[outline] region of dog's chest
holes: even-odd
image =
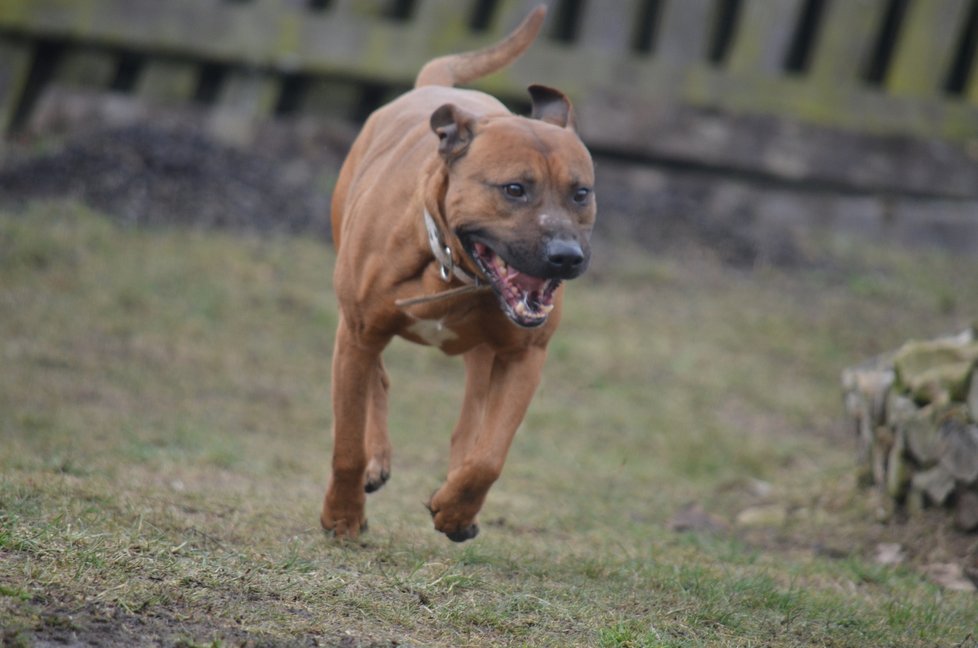
[[[459,338],[458,334],[451,328],[445,324],[443,319],[417,319],[407,327],[407,332],[421,340],[424,343],[433,346],[440,347]]]

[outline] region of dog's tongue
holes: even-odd
[[[535,291],[542,290],[547,281],[546,279],[537,278],[517,271],[511,271],[514,273],[509,275],[506,279],[508,283],[515,285],[527,293],[531,293]]]

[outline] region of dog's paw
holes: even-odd
[[[474,523],[465,528],[451,532],[445,532],[445,535],[452,541],[458,543],[475,538],[479,532],[479,528],[478,524]]]
[[[438,499],[438,492],[436,491],[425,505],[432,517],[436,531],[444,533],[452,542],[462,542],[475,538],[479,532],[479,527],[475,519],[475,514],[441,507],[436,503]]]
[[[381,461],[373,457],[368,464],[366,472],[364,489],[366,493],[371,493],[376,491],[383,487],[390,477],[390,468]]]
[[[362,492],[351,500],[334,498],[332,492],[328,491],[325,499],[320,518],[321,524],[324,530],[338,538],[356,539],[360,533],[367,529],[367,522],[363,502],[364,496]]]
[[[346,539],[353,540],[357,539],[360,533],[367,531],[368,525],[366,518],[352,519],[354,520],[329,518],[325,512],[320,517],[321,524],[325,532],[338,539]]]

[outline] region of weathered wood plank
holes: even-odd
[[[238,62],[244,61],[253,67],[273,65],[286,72],[302,66],[298,52],[301,48],[303,30],[307,20],[318,25],[323,21],[323,13],[304,11],[302,6],[291,0],[253,0],[245,4],[231,5],[220,5],[212,10],[225,25],[207,25],[208,34],[216,39],[208,55],[231,63],[235,57],[232,52],[237,50]],[[198,46],[198,40],[187,41],[186,47],[193,49]],[[189,11],[184,7],[174,8],[179,12]]]
[[[223,81],[216,103],[217,108],[230,109],[236,112],[258,117],[264,117],[272,114],[279,96],[281,83],[277,76],[253,69],[242,68],[231,71]]]
[[[0,136],[8,132],[13,120],[28,78],[33,57],[33,49],[27,41],[23,39],[0,36]]]
[[[433,55],[425,44],[412,36],[412,29],[395,21],[369,21],[352,17],[327,19],[306,13],[296,20],[296,11],[282,11],[270,16],[263,3],[215,4],[193,0],[75,0],[68,4],[58,0],[5,0],[0,5],[0,26],[48,37],[65,37],[104,45],[131,47],[146,53],[175,53],[229,63],[244,63],[287,71],[302,69],[312,72],[354,72],[368,77],[401,79],[417,68],[417,62]]]
[[[469,28],[469,21],[474,10],[474,0],[415,0],[414,21],[430,25],[435,29],[445,29],[456,30]]]
[[[728,66],[731,71],[747,75],[777,75],[782,73],[785,58],[801,6],[801,0],[744,0],[744,5],[741,11],[740,24],[735,37]]]
[[[249,146],[253,140],[257,123],[262,119],[272,115],[279,97],[281,82],[278,76],[253,69],[236,69],[229,73],[223,81],[217,98],[207,120],[207,126],[210,132],[223,141],[232,145]]]
[[[339,14],[354,14],[374,18],[383,16],[391,4],[391,0],[334,0],[335,4],[335,11]]]
[[[962,102],[951,102],[940,99],[898,99],[876,91],[858,86],[840,87],[828,94],[817,84],[808,83],[804,77],[768,77],[728,75],[710,69],[694,68],[685,77],[681,97],[691,105],[721,107],[734,112],[780,115],[825,127],[836,127],[876,135],[898,133],[911,136],[934,136],[963,141],[978,137],[978,111]]]
[[[978,111],[962,102],[897,101],[885,94],[853,86],[842,94],[828,97],[803,79],[792,77],[734,77],[705,66],[691,69],[681,79],[676,103],[664,103],[662,93],[646,93],[642,89],[670,81],[667,71],[648,71],[642,85],[630,90],[620,85],[599,86],[575,98],[582,138],[601,148],[637,154],[698,161],[707,164],[762,172],[776,177],[827,183],[869,191],[895,190],[965,198],[978,195],[978,163],[962,149],[946,146],[939,156],[923,147],[916,156],[906,141],[898,146],[891,141],[871,137],[899,132],[923,135],[939,133],[951,140],[964,141],[978,137]],[[834,143],[815,147],[806,144],[806,136]],[[839,163],[846,160],[860,160],[857,165]],[[717,106],[725,108],[722,116],[716,115]],[[841,101],[849,110],[836,109]]]
[[[414,37],[426,45],[417,49],[440,54],[455,52],[460,42],[473,42],[469,23],[473,9],[473,2],[469,0],[416,0],[414,17],[411,23],[411,29],[416,32]]]
[[[322,114],[340,115],[350,118],[354,117],[354,112],[360,100],[362,89],[355,83],[328,79],[309,81],[298,109],[300,113],[308,112]]]
[[[964,21],[968,7],[966,0],[919,0],[910,3],[886,82],[887,88],[894,94],[903,96],[932,97],[939,93],[952,60],[959,30]]]
[[[540,0],[498,0],[494,19],[487,32],[490,41],[496,40],[506,35],[528,15],[536,6],[540,4]],[[551,7],[544,24],[540,40],[544,39],[551,33],[554,22],[554,3],[548,3]]]
[[[550,9],[537,41],[517,64],[477,82],[475,86],[495,94],[517,99],[526,97],[525,87],[532,83],[540,83],[556,87],[571,95],[582,94],[593,79],[606,79],[621,63],[620,57],[593,50],[579,49],[554,41],[555,4],[550,2]],[[475,42],[468,39],[438,53],[443,55],[447,51],[463,51],[495,42],[507,35],[539,4],[541,0],[499,0],[489,28],[479,35],[479,40]]]
[[[420,0],[411,23],[388,19],[370,20],[351,8],[345,15],[340,4],[323,11],[309,12],[301,0],[257,0],[245,3],[193,0],[3,0],[0,4],[0,28],[46,38],[65,37],[97,47],[118,47],[155,59],[159,56],[248,67],[275,72],[298,72],[311,77],[341,75],[362,80],[409,85],[423,63],[436,55],[483,46],[510,31],[537,2],[533,0],[500,0],[489,30],[474,34],[466,27],[474,1]],[[542,37],[518,64],[475,85],[508,97],[522,97],[526,83],[542,82],[565,90],[575,100],[606,92],[611,98],[624,97],[623,112],[633,100],[657,110],[672,97],[694,107],[721,108],[735,112],[778,115],[819,125],[880,133],[938,136],[964,141],[978,136],[978,80],[972,80],[969,91],[972,103],[945,100],[941,97],[897,99],[841,81],[826,92],[824,79],[844,67],[846,54],[832,50],[835,11],[861,15],[863,29],[871,5],[881,0],[857,0],[830,3],[823,46],[816,49],[812,78],[785,77],[782,67],[801,0],[746,0],[726,69],[703,65],[670,65],[665,57],[624,57],[613,53],[552,42],[552,15]],[[703,49],[691,38],[679,38],[680,30],[665,29],[658,44],[682,58]],[[662,5],[676,16],[690,16],[706,7],[702,0],[682,0]],[[581,5],[590,8],[602,4],[595,1]],[[675,51],[668,44],[675,33]],[[845,30],[858,30],[856,22]]]
[[[111,83],[116,72],[117,64],[116,56],[102,49],[83,46],[69,48],[61,57],[53,74],[53,81],[73,86],[101,88],[107,87]]]
[[[606,3],[592,1],[584,4],[584,10],[581,18],[578,47],[592,48],[614,56],[628,56],[631,51],[631,46],[635,36],[641,3],[641,0],[621,0],[615,3],[614,10],[610,10]]]
[[[136,93],[141,97],[149,101],[165,103],[185,102],[193,98],[199,75],[198,66],[185,61],[166,59],[154,59],[147,63],[141,72],[136,87]]]
[[[848,0],[843,2],[830,2],[827,6],[818,43],[811,66],[811,75],[814,83],[821,84],[828,92],[840,86],[850,86],[856,82],[872,49],[875,37],[882,22],[887,4],[886,0]]]
[[[709,34],[710,18],[714,9],[714,3],[710,0],[684,0],[680,2],[665,2],[655,53],[656,56],[673,65],[681,65],[702,62],[706,59]]]

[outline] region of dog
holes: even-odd
[[[479,91],[454,88],[508,66],[530,46],[540,30],[547,8],[539,5],[505,40],[481,50],[433,59],[418,72],[415,88],[374,112],[365,123],[341,169],[332,199],[332,230],[336,253],[334,283],[339,309],[332,368],[333,443],[332,468],[321,514],[321,526],[339,538],[355,538],[366,528],[365,495],[380,488],[390,477],[391,449],[386,421],[389,383],[381,352],[395,335],[463,358],[466,373],[464,401],[451,440],[447,479],[427,502],[436,529],[458,543],[478,535],[477,515],[493,482],[499,477],[512,440],[539,383],[549,341],[561,320],[562,282],[580,276],[590,263],[590,235],[595,221],[594,170],[590,154],[575,132],[572,104],[560,91],[540,85],[529,86],[533,109],[529,118],[512,114],[499,100]]]

